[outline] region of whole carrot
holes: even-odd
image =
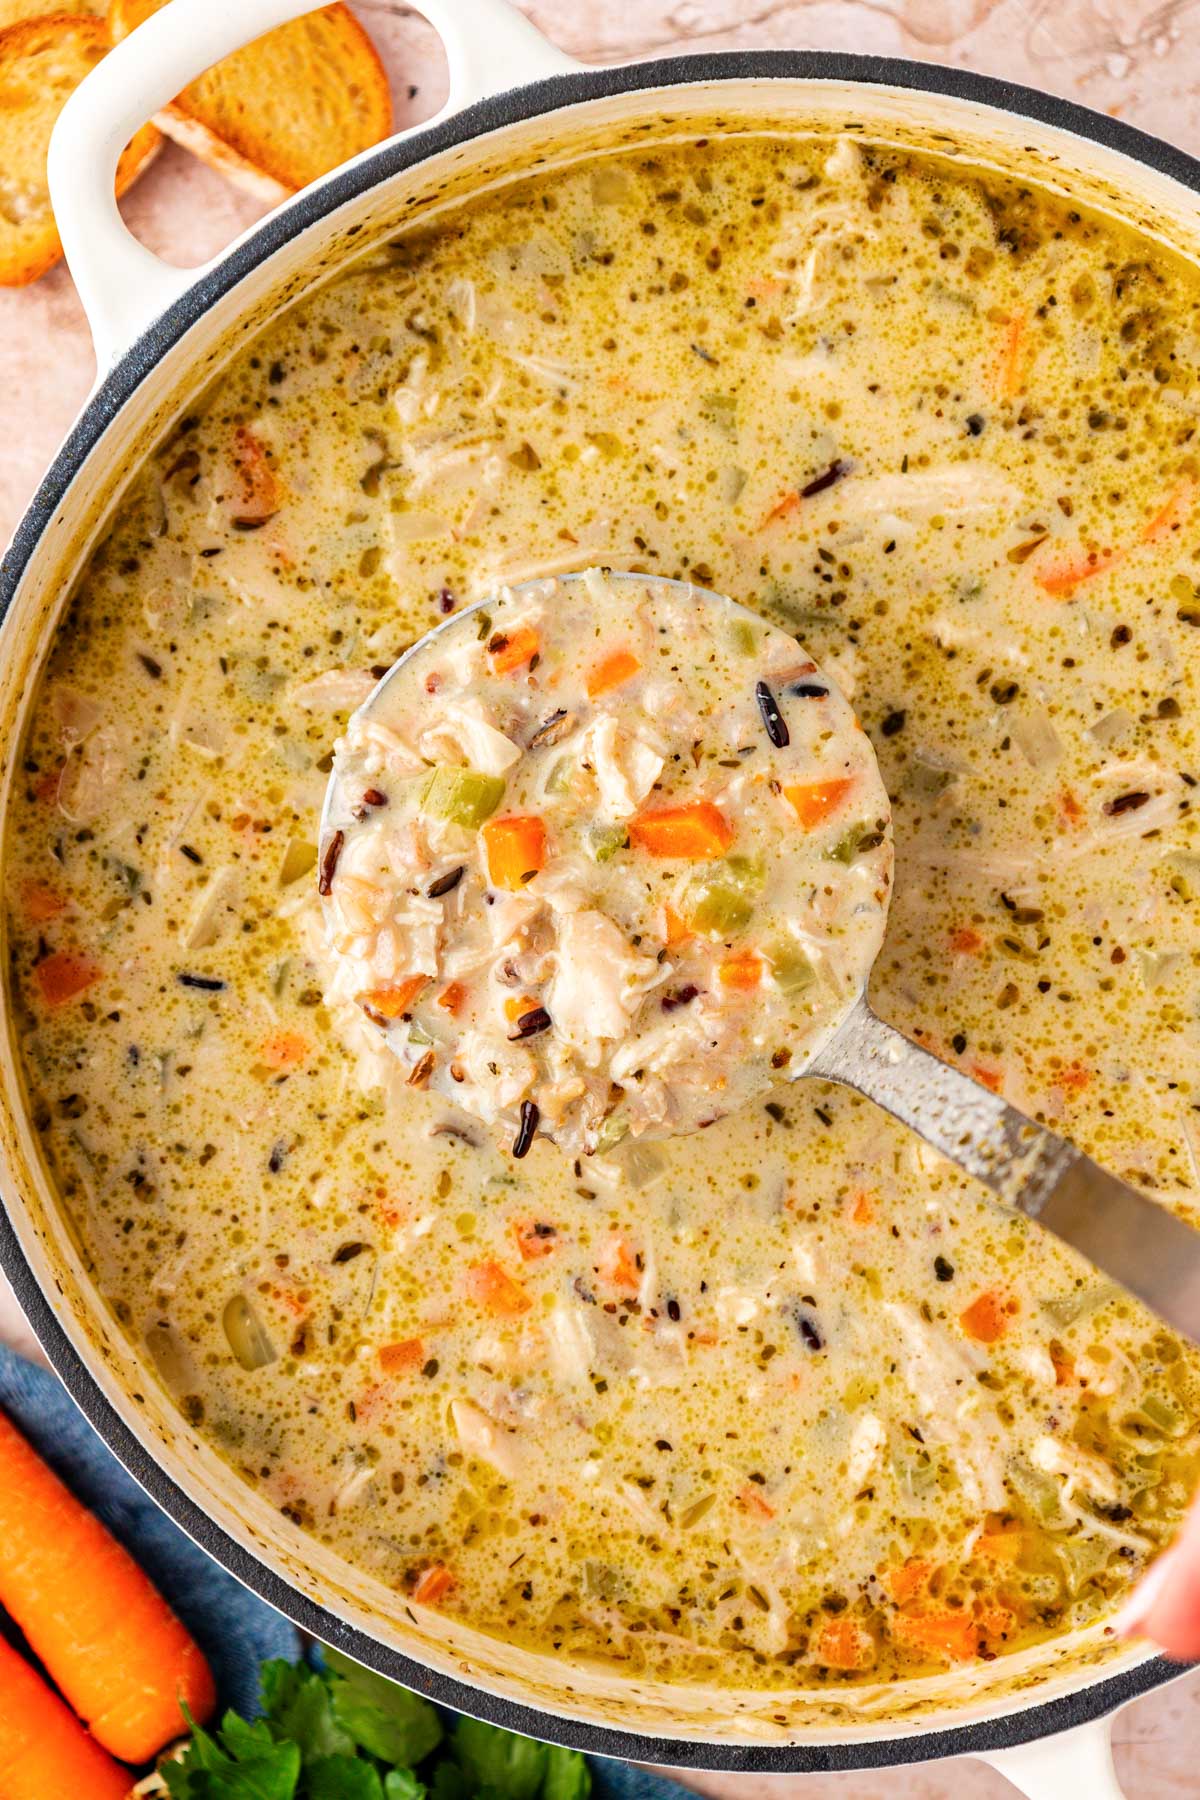
[[[199,1723],[210,1717],[216,1701],[212,1678],[201,1651],[140,1568],[94,1516],[72,1496],[10,1422],[0,1412],[0,1598],[62,1694],[106,1749],[131,1764],[148,1760],[180,1731],[182,1703]]]
[[[131,1785],[130,1771],[118,1767],[40,1677],[6,1641],[0,1637],[0,1792],[6,1800],[46,1800],[50,1796],[73,1796],[77,1800],[127,1800]]]

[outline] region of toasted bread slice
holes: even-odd
[[[51,210],[46,169],[48,144],[55,121],[68,96],[107,52],[110,43],[103,20],[63,12],[25,21],[0,32],[0,285],[15,286],[32,282],[63,255]],[[124,192],[161,144],[157,129],[148,124],[138,132],[119,161],[116,192]]]
[[[56,0],[52,5],[46,0],[0,0],[0,30],[5,30],[15,24],[46,16],[51,13],[58,14],[103,16],[105,11],[104,0]]]
[[[387,135],[393,123],[388,79],[370,39],[345,6],[337,3],[278,28],[216,65],[188,86],[155,120],[162,131],[264,201],[279,201]],[[167,0],[110,0],[107,25],[114,42],[129,33]]]

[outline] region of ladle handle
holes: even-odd
[[[1001,1203],[1039,1222],[1086,1257],[1186,1336],[1200,1343],[1200,1234],[1159,1204],[1096,1164],[1067,1140],[1031,1120],[982,1085],[931,1054],[877,1017],[862,997],[806,1073],[838,1081],[861,1092],[916,1132],[922,1139],[986,1185]]]

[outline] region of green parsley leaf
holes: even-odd
[[[384,1800],[384,1791],[379,1774],[373,1764],[354,1756],[337,1755],[313,1762],[306,1770],[305,1800]]]
[[[546,1746],[479,1721],[463,1718],[457,1724],[454,1734],[455,1755],[473,1790],[493,1788],[507,1800],[538,1800],[546,1767],[548,1752]]]
[[[335,1720],[329,1686],[318,1672],[303,1664],[293,1665],[281,1660],[264,1663],[260,1676],[262,1706],[272,1735],[276,1741],[290,1741],[298,1744],[305,1767],[320,1759],[355,1756],[355,1739]]]
[[[558,1746],[549,1746],[547,1753],[547,1762],[541,1800],[586,1800],[591,1793],[591,1778],[589,1769],[581,1753]]]
[[[163,1773],[172,1800],[295,1800],[301,1767],[300,1749],[293,1743],[276,1743],[264,1721],[251,1725],[232,1712],[225,1715],[216,1738],[196,1727],[181,1761],[164,1764]]]
[[[325,1652],[332,1671],[327,1677],[334,1720],[358,1746],[386,1764],[404,1768],[414,1768],[439,1745],[443,1734],[439,1718],[429,1702],[329,1649]]]
[[[409,1770],[394,1769],[384,1777],[384,1800],[426,1800],[430,1790]]]

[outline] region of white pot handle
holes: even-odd
[[[269,30],[312,9],[312,0],[171,0],[111,51],[68,100],[55,127],[47,157],[50,195],[64,250],[90,325],[100,375],[203,271],[173,268],[140,244],[123,225],[114,197],[115,170],[122,149],[142,124],[207,67]],[[522,83],[580,66],[552,46],[507,0],[416,0],[416,5],[441,34],[449,63],[450,92],[438,120],[476,101]]]
[[[1112,1757],[1111,1735],[1112,1715],[1017,1748],[984,1754],[978,1758],[996,1769],[1028,1800],[1125,1800],[1117,1778]]]

